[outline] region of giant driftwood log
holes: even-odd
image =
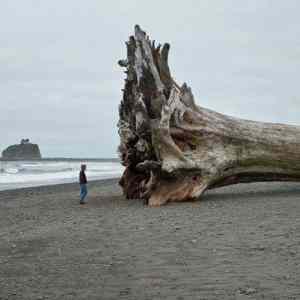
[[[123,90],[123,97],[119,109],[119,128],[120,142],[119,151],[125,170],[120,183],[127,198],[142,199],[151,206],[159,206],[170,201],[181,201],[197,199],[205,190],[238,183],[245,183],[263,181],[300,181],[300,127],[281,124],[266,123],[244,120],[224,115],[196,105],[191,89],[185,83],[180,87],[172,77],[168,63],[169,44],[160,45],[156,46],[139,26],[135,26],[135,34],[129,38],[127,44],[127,59],[119,60],[119,65],[126,68],[125,86]]]

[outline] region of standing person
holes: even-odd
[[[79,174],[80,192],[80,204],[84,204],[86,203],[85,198],[88,192],[87,189],[87,180],[85,172],[86,170],[86,165],[84,164],[81,165],[81,170]]]

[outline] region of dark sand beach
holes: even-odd
[[[0,299],[154,299],[300,299],[300,185],[291,183],[264,183],[233,186],[208,192],[201,201],[168,205],[161,208],[148,208],[139,201],[128,201],[123,197],[116,180],[90,182],[89,204],[84,207],[78,206],[78,184],[68,184],[0,192]]]

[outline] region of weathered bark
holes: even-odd
[[[120,182],[127,197],[143,199],[152,206],[159,206],[170,201],[196,200],[205,190],[222,186],[244,182],[271,181],[300,181],[300,127],[296,126],[249,121],[227,116],[196,105],[191,90],[185,83],[180,87],[172,78],[168,64],[169,44],[155,46],[155,42],[150,40],[140,27],[135,26],[135,35],[130,37],[127,43],[127,59],[119,61],[119,65],[126,68],[126,74],[125,85],[119,111],[120,119],[118,125],[121,142],[119,148],[122,163],[126,168]]]

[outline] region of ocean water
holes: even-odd
[[[123,171],[123,168],[121,164],[115,161],[78,161],[58,160],[52,161],[0,161],[0,190],[5,190],[12,189],[45,185],[51,185],[55,184],[77,182],[81,163],[87,164],[87,169],[86,173],[88,180],[94,180],[120,177]]]

